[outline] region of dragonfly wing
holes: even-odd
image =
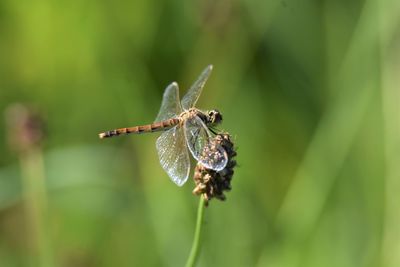
[[[173,82],[166,88],[164,93],[162,102],[161,107],[157,116],[155,120],[157,122],[164,121],[166,120],[174,117],[182,112],[182,109],[179,100],[179,90],[177,82]]]
[[[187,145],[193,157],[205,167],[216,171],[220,171],[225,168],[228,161],[227,153],[223,147],[217,143],[213,142],[211,134],[204,122],[197,116],[192,117],[194,118],[190,118],[185,121],[184,128]]]
[[[211,73],[213,66],[209,64],[203,71],[199,77],[196,81],[191,87],[183,98],[181,102],[183,109],[187,110],[195,105],[208,78]]]
[[[186,145],[184,133],[182,128],[178,126],[175,126],[162,134],[156,141],[156,146],[159,157],[160,162],[162,167],[167,173],[173,182],[177,184],[178,186],[182,186],[187,180],[189,175],[190,167],[190,161]]]

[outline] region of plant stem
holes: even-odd
[[[32,147],[26,152],[20,155],[21,174],[26,204],[26,210],[30,236],[34,252],[30,260],[33,264],[29,266],[54,266],[52,259],[51,247],[49,241],[47,219],[47,200],[44,169],[43,157],[41,149]]]
[[[195,264],[197,260],[200,249],[201,241],[200,234],[201,236],[201,230],[204,212],[205,201],[203,197],[201,195],[198,208],[196,225],[194,237],[192,246],[191,251],[185,266],[188,267],[193,267]]]

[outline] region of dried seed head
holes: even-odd
[[[220,171],[216,171],[209,169],[205,168],[202,164],[198,163],[196,166],[194,174],[194,178],[196,186],[194,190],[193,189],[193,194],[198,195],[202,195],[206,201],[206,205],[211,198],[216,198],[220,200],[225,200],[224,191],[228,191],[231,190],[231,186],[230,182],[234,173],[234,167],[236,166],[236,162],[233,158],[236,156],[236,152],[230,136],[228,133],[220,133],[213,138],[211,142],[216,145],[219,145],[224,148],[226,152],[228,157],[228,161],[226,167]]]
[[[10,148],[18,152],[22,152],[30,149],[34,147],[39,145],[43,139],[44,135],[44,124],[42,119],[39,113],[34,108],[26,106],[22,104],[11,104],[6,110],[5,114],[8,132],[8,139]]]

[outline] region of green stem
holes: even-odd
[[[36,147],[32,147],[24,153],[21,153],[20,157],[21,173],[22,182],[26,204],[26,209],[30,236],[34,252],[30,261],[33,264],[30,266],[54,266],[52,259],[49,232],[47,222],[48,214],[47,209],[48,203],[47,198],[43,157],[41,149]]]
[[[195,264],[197,260],[200,249],[201,241],[200,234],[201,236],[201,230],[204,212],[205,202],[204,198],[201,195],[198,208],[196,225],[193,243],[192,246],[189,257],[187,261],[185,266],[188,267],[193,267]]]

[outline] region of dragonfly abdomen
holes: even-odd
[[[151,124],[138,126],[123,128],[116,129],[104,132],[99,134],[100,139],[116,136],[123,134],[137,134],[153,132],[162,131],[171,128],[176,125],[180,123],[180,120],[176,118],[175,118],[170,119],[165,121],[157,122]]]

